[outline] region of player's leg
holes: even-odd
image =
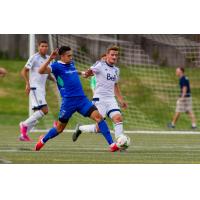
[[[119,136],[124,134],[123,125],[123,121],[120,109],[115,98],[110,98],[112,99],[107,100],[106,106],[107,110],[107,112],[106,110],[108,116],[113,122],[114,128],[115,138],[118,138]]]
[[[82,133],[96,133],[100,132],[99,128],[97,123],[95,124],[83,125],[77,124],[75,130],[74,134],[72,136],[72,140],[75,142],[81,134]],[[93,103],[97,108],[101,115],[105,118],[106,115],[106,111],[105,104],[102,103],[104,102],[100,102],[99,99],[95,101],[93,101]]]
[[[168,128],[175,128],[176,123],[178,120],[180,116],[180,113],[185,112],[185,107],[184,102],[179,99],[178,98],[176,105],[175,113],[171,122],[169,123],[168,124]]]
[[[96,107],[86,98],[82,99],[81,98],[81,102],[77,111],[81,114],[86,117],[90,117],[92,119],[97,123],[100,130],[100,131],[105,138],[109,145],[110,145],[110,149],[111,151],[115,151],[119,150],[119,149],[113,141],[110,131],[107,125],[107,124],[103,118],[100,114]]]
[[[194,113],[191,111],[187,112],[187,113],[189,116],[191,120],[192,124],[192,128],[195,129],[197,128],[196,123],[196,119]]]
[[[46,135],[40,137],[38,142],[35,147],[35,150],[38,151],[42,148],[47,141],[51,139],[56,137],[57,136],[61,133],[62,133],[66,126],[70,118],[75,111],[76,111],[72,103],[68,103],[72,100],[68,100],[67,98],[65,99],[63,99],[62,102],[61,109],[60,107],[59,119],[57,123],[56,127],[52,127],[48,132]]]
[[[47,102],[46,101],[44,92],[36,89],[37,88],[32,88],[30,92],[30,97],[32,108],[34,111],[34,113],[24,121],[22,122],[20,122],[20,131],[21,133],[20,140],[25,141],[30,141],[30,138],[28,137],[28,133],[38,122],[40,120],[45,116],[48,112]]]
[[[194,114],[192,110],[192,99],[193,98],[189,97],[187,98],[186,99],[186,104],[185,102],[186,106],[185,104],[186,108],[186,111],[191,120],[192,124],[192,129],[196,129],[197,128],[196,123],[196,119]]]
[[[63,123],[59,121],[57,123],[57,127],[54,127],[50,129],[46,135],[42,136],[40,136],[39,140],[35,147],[35,150],[38,151],[42,148],[47,141],[54,138],[60,134],[61,133],[62,133],[65,128],[67,124],[67,122],[65,123]]]

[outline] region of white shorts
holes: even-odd
[[[111,118],[115,115],[117,114],[121,114],[121,112],[117,102],[115,98],[113,97],[109,98],[93,98],[93,103],[97,108],[101,115],[102,115],[105,119],[106,115],[110,118]]]
[[[46,96],[45,91],[34,87],[35,88],[31,88],[30,92],[29,96],[30,94],[30,102],[33,110],[38,109],[39,109],[44,106],[48,104],[47,103],[45,97]]]

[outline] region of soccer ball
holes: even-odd
[[[120,135],[117,139],[117,146],[122,150],[124,150],[128,148],[130,144],[130,138],[126,135],[122,134],[124,135]]]

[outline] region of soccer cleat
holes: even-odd
[[[32,141],[28,135],[27,133],[28,127],[22,124],[24,123],[20,122],[20,124],[19,124],[21,136],[19,138],[20,141],[32,142]]]
[[[168,123],[167,127],[170,128],[175,128],[175,125],[171,124],[173,123]]]
[[[74,135],[73,133],[72,138],[73,142],[75,142],[78,138],[82,132],[83,131],[79,130],[80,124],[77,124],[75,130]]]
[[[24,136],[22,134],[19,138],[20,141],[29,142],[33,142],[33,139],[32,141],[28,135]]]
[[[110,146],[109,150],[110,152],[114,152],[120,150],[120,149],[117,145],[116,143],[112,143]]]
[[[42,142],[42,138],[45,136],[41,135],[39,138],[39,139],[36,145],[35,146],[35,151],[38,151],[43,147],[45,143]]]
[[[28,127],[22,124],[24,123],[20,122],[19,127],[20,127],[20,131],[21,135],[26,136],[27,135],[27,131]]]
[[[197,129],[197,126],[193,126],[191,127],[193,130]]]

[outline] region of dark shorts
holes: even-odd
[[[85,96],[80,96],[82,97],[76,97],[64,98],[63,97],[62,102],[59,115],[59,121],[63,123],[67,123],[68,121],[75,112],[77,112],[84,116],[85,117],[90,117],[91,113],[95,110],[97,110],[97,109],[89,99]]]

